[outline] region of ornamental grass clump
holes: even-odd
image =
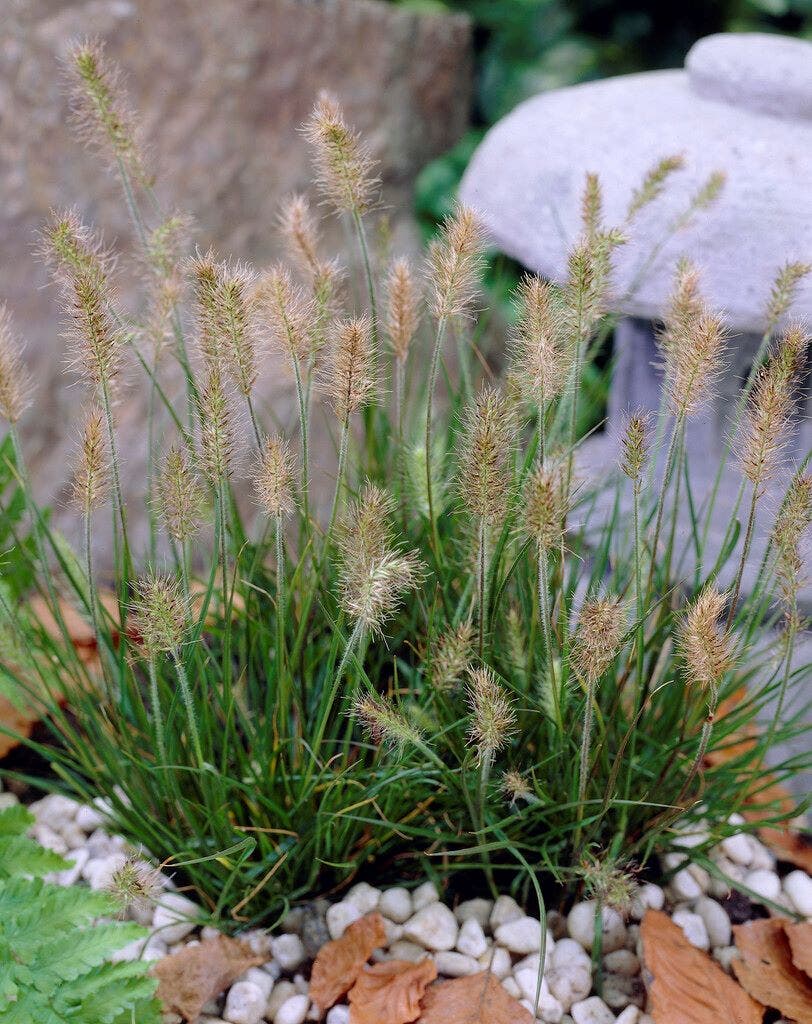
[[[337,257],[326,251],[320,217],[303,194],[285,199],[278,219],[279,256],[266,268],[195,249],[188,218],[162,209],[139,146],[136,124],[101,49],[82,43],[69,60],[87,139],[104,150],[121,184],[141,250],[133,258],[112,253],[74,211],[53,213],[41,239],[66,322],[81,425],[72,494],[85,531],[77,554],[34,501],[19,433],[32,391],[8,311],[0,316],[0,409],[11,435],[3,450],[16,487],[2,514],[38,600],[10,586],[1,588],[3,690],[39,707],[52,738],[28,741],[52,769],[36,781],[86,800],[105,796],[116,828],[192,886],[212,915],[235,927],[276,918],[293,901],[331,890],[358,875],[468,869],[523,899],[642,871],[684,825],[701,817],[715,842],[743,808],[753,828],[787,814],[763,781],[767,750],[804,728],[789,696],[810,674],[793,657],[801,628],[804,538],[812,515],[812,486],[806,463],[789,465],[790,433],[808,339],[803,325],[782,326],[805,267],[787,265],[768,299],[767,334],[732,417],[721,461],[742,478],[721,548],[709,542],[711,517],[725,498],[719,482],[700,497],[686,444],[687,426],[714,394],[728,343],[724,319],[702,296],[702,269],[680,262],[659,342],[665,383],[659,416],[630,411],[615,464],[593,479],[580,459],[584,375],[612,328],[612,266],[642,206],[655,203],[678,159],[661,160],[631,199],[624,223],[607,225],[598,179],[586,180],[581,233],[560,286],[527,274],[519,284],[507,355],[478,349],[479,279],[487,242],[474,210],[459,205],[445,222],[422,264],[399,257],[376,263],[367,239],[380,194],[371,153],[332,97],[321,96],[305,128],[318,189],[332,214],[346,219],[353,244]],[[140,374],[147,388],[147,470],[141,506],[124,504],[117,397]],[[287,369],[296,409],[293,425],[263,400],[260,379],[271,354]],[[675,222],[675,229],[712,202],[722,183],[715,175]],[[112,574],[94,536],[102,515],[113,520]],[[117,296],[130,273],[141,286],[143,303],[132,315]],[[92,629],[92,650],[74,645],[71,625],[77,617]],[[771,767],[780,782],[810,763],[799,755]],[[128,524],[146,516],[150,540],[135,548]],[[756,510],[773,516],[765,543],[757,545]],[[325,423],[333,451],[311,443]],[[764,707],[774,697],[778,711],[764,724]]]

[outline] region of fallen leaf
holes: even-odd
[[[785,920],[783,924],[789,942],[793,964],[812,979],[812,922],[791,923]]]
[[[763,1024],[763,1007],[729,977],[711,957],[688,942],[682,931],[665,912],[649,910],[641,923],[644,965],[643,977],[650,996],[652,1016],[657,1024]]]
[[[492,973],[486,971],[474,975],[443,982],[430,988],[425,995],[420,1024],[535,1024],[532,1015],[509,995]]]
[[[735,944],[742,957],[733,961],[733,969],[741,985],[754,997],[765,1005],[779,1010],[783,1016],[802,1022],[812,1021],[812,981],[793,962],[790,946],[782,918],[757,920],[733,928]]]
[[[350,1024],[412,1024],[421,1013],[421,1001],[429,984],[437,978],[437,970],[433,961],[426,958],[417,963],[396,960],[379,963],[363,969],[349,994],[350,1012]]]
[[[168,1012],[177,1013],[192,1023],[198,1019],[206,1002],[219,996],[232,982],[249,968],[263,963],[265,958],[254,954],[247,944],[222,935],[215,938],[201,941],[198,945],[185,947],[179,951],[159,961],[153,969],[153,975],[159,979],[158,996]]]
[[[329,942],[321,949],[313,964],[310,985],[310,998],[323,1011],[329,1009],[353,986],[374,949],[385,946],[386,933],[383,919],[380,914],[374,913],[365,916],[349,926],[340,939]]]
[[[18,737],[26,738],[30,737],[34,726],[42,717],[39,711],[28,707],[17,707],[0,694],[0,726],[16,735],[0,734],[0,759],[18,746],[20,741]]]

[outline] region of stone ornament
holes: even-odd
[[[685,167],[670,177],[663,195],[639,213],[629,229],[629,243],[618,252],[613,303],[616,312],[656,320],[665,307],[677,258],[687,255],[702,268],[704,292],[711,305],[725,312],[732,330],[758,334],[763,328],[763,312],[776,271],[788,260],[812,260],[812,197],[807,186],[812,174],[812,43],[771,34],[718,34],[699,41],[688,54],[684,69],[634,74],[544,93],[524,102],[486,134],[463,179],[460,197],[479,211],[496,245],[532,270],[559,282],[564,278],[567,252],[580,234],[580,200],[587,172],[597,172],[603,187],[606,224],[623,224],[630,198],[648,170],[665,156],[682,155]],[[673,226],[711,174],[719,170],[728,179],[717,202],[674,233]],[[807,283],[799,292],[793,314],[812,316],[812,287]]]

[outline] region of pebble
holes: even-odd
[[[602,999],[596,996],[574,1004],[570,1011],[575,1024],[616,1024],[616,1017]]]
[[[82,876],[88,883],[91,889],[98,891],[109,888],[114,876],[127,862],[127,857],[122,853],[114,853],[107,856],[89,859],[82,870]],[[171,944],[175,939],[166,940]]]
[[[694,904],[694,912],[701,917],[705,925],[709,939],[712,948],[728,946],[731,939],[731,922],[725,910],[714,900],[704,896]]]
[[[494,947],[485,952],[478,960],[479,966],[481,970],[486,970],[493,974],[498,980],[502,980],[510,974],[512,970],[512,963],[510,955],[504,948],[498,947]]]
[[[287,980],[283,980],[276,983],[267,1002],[264,1013],[265,1018],[272,1021],[280,1007],[288,1000],[297,994],[296,988],[293,983]]]
[[[232,1024],[259,1024],[263,1017],[268,999],[258,985],[248,981],[238,981],[229,989],[223,1013],[224,1019]]]
[[[258,967],[251,967],[236,980],[239,981],[245,981],[254,984],[262,990],[266,1004],[271,994],[275,980],[269,974]]]
[[[284,934],[271,940],[271,950],[273,957],[285,972],[292,973],[306,960],[306,951],[300,938],[293,934]]]
[[[523,911],[512,897],[508,896],[499,896],[494,903],[489,920],[490,929],[495,932],[500,926],[514,920],[516,920],[524,916]]]
[[[38,824],[45,824],[56,831],[60,831],[62,825],[74,820],[81,806],[77,801],[60,794],[49,794],[43,798],[31,804],[29,809],[36,819]]]
[[[439,901],[440,897],[439,892],[436,886],[433,882],[426,882],[416,888],[412,895],[413,906],[415,913],[432,903]]]
[[[19,798],[13,792],[4,792],[0,794],[0,811],[6,810],[19,804]]]
[[[669,884],[670,889],[672,893],[677,901],[684,900],[692,901],[699,898],[703,895],[702,887],[688,868],[683,868],[674,875]]]
[[[777,874],[773,870],[758,869],[750,871],[745,877],[744,885],[763,898],[770,900],[775,900],[780,897],[781,889],[781,883]]]
[[[56,874],[55,880],[57,885],[67,886],[75,884],[81,876],[81,872],[89,859],[89,853],[83,846],[68,852],[67,859],[71,866]]]
[[[488,941],[484,933],[482,925],[476,918],[472,917],[464,921],[461,925],[457,940],[456,947],[459,952],[466,955],[477,959],[488,951]]]
[[[665,898],[664,890],[659,886],[650,883],[646,883],[638,887],[631,901],[630,914],[635,920],[641,920],[647,909],[661,910],[664,906]]]
[[[796,869],[786,876],[783,881],[784,892],[795,909],[798,913],[808,918],[812,917],[812,879],[804,872]]]
[[[434,961],[439,974],[454,978],[468,976],[479,973],[481,968],[477,960],[472,957],[453,951],[442,951],[434,954]]]
[[[405,960],[412,962],[418,962],[426,957],[426,950],[421,946],[407,940],[400,940],[391,945],[389,951],[391,959]]]
[[[327,927],[331,939],[336,940],[342,937],[348,926],[363,916],[358,908],[352,904],[345,902],[340,902],[332,905],[327,911],[326,916]]]
[[[511,975],[502,980],[502,984],[504,988],[513,998],[518,999],[522,998],[522,993],[514,977]]]
[[[585,901],[574,905],[567,918],[568,934],[586,949],[591,950],[595,935],[595,923],[596,905],[595,901]],[[626,929],[621,915],[611,907],[604,907],[601,912],[602,924],[602,952],[605,954],[624,947],[626,939]]]
[[[180,894],[168,892],[163,894],[155,908],[151,925],[168,945],[178,942],[191,932],[196,926],[196,918],[201,917],[201,910],[198,905]]]
[[[677,910],[672,914],[672,919],[682,930],[687,940],[695,947],[704,950],[710,950],[710,938],[703,918],[699,914],[686,910]]]
[[[75,820],[76,825],[86,833],[90,833],[97,829],[105,825],[105,818],[95,806],[91,805],[82,805],[76,813]]]
[[[612,974],[607,974],[603,981],[602,998],[607,1005],[614,1010],[621,1010],[630,1005],[638,1005],[642,1007],[645,1001],[645,989],[640,976],[630,977]]]
[[[496,942],[503,946],[513,953],[524,955],[538,951],[541,947],[542,931],[540,922],[533,918],[525,916],[501,925],[496,929],[494,935]],[[552,947],[552,936],[547,943]]]
[[[455,910],[455,915],[458,921],[461,925],[471,919],[476,920],[484,930],[489,924],[490,917],[494,906],[494,901],[481,898],[475,898],[459,904]]]
[[[297,994],[285,1001],[278,1009],[273,1019],[274,1024],[303,1024],[307,1016],[310,1004],[308,995]]]
[[[386,945],[389,946],[403,937],[404,930],[402,925],[396,924],[387,918],[383,918],[385,934],[386,936]]]
[[[776,866],[776,858],[766,846],[754,837],[750,836],[753,853],[753,858],[751,864],[752,869],[774,870]]]
[[[349,1024],[350,1018],[350,1008],[342,1003],[331,1008],[328,1013],[326,1019],[326,1024]]]
[[[629,1005],[616,1019],[615,1024],[637,1024],[640,1020],[640,1012],[639,1008],[633,1005]]]
[[[725,838],[720,845],[722,852],[733,862],[742,866],[747,867],[751,865],[754,857],[754,850],[749,836],[744,833],[736,833]]]
[[[453,949],[457,940],[459,929],[456,918],[451,910],[440,902],[431,902],[416,913],[404,926],[405,938],[413,941],[432,951],[445,951]]]
[[[559,968],[577,964],[584,965],[591,970],[591,961],[581,944],[571,938],[565,937],[556,942],[549,958],[551,966]]]
[[[547,974],[547,978],[550,989],[553,994],[560,1002],[566,1011],[575,1003],[581,1001],[588,997],[592,989],[592,976],[590,963],[587,957],[585,964],[581,961],[572,961],[561,966],[552,966]]]
[[[640,970],[640,962],[637,956],[632,952],[626,949],[620,949],[606,955],[603,959],[603,966],[608,973],[623,975],[629,977],[636,976]]]
[[[363,882],[352,887],[346,895],[344,901],[352,905],[356,906],[363,916],[370,913],[378,908],[381,897],[381,890],[373,887],[367,883]]]
[[[551,992],[546,979],[542,979],[540,989],[539,984],[538,972],[531,969],[525,969],[514,972],[514,978],[523,996],[530,1004],[530,1011],[541,1017],[550,1024],[559,1024],[564,1014],[564,1008]]]
[[[414,911],[412,897],[408,890],[402,887],[395,887],[384,891],[381,895],[378,909],[384,917],[398,924],[402,924],[410,918]]]

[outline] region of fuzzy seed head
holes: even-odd
[[[146,862],[128,858],[123,865],[114,871],[106,888],[124,908],[140,911],[146,911],[153,906],[159,897],[162,890],[159,872]]]
[[[627,418],[625,429],[622,437],[620,467],[623,473],[632,481],[635,491],[639,493],[642,481],[643,472],[648,461],[650,446],[650,418],[646,412],[635,412]]]
[[[74,471],[72,483],[72,501],[86,518],[106,500],[110,489],[110,473],[103,411],[95,405],[87,412],[80,440],[78,460]]]
[[[169,449],[158,477],[157,488],[159,511],[169,536],[179,544],[183,544],[198,532],[203,517],[204,503],[204,493],[197,475],[192,468],[186,455],[178,447],[174,446]]]
[[[439,236],[429,247],[427,277],[431,292],[431,310],[437,320],[465,314],[475,297],[483,264],[485,239],[481,224],[476,214],[470,207],[459,205],[453,213],[445,219]]]
[[[345,612],[353,619],[362,623],[365,629],[373,633],[380,632],[383,624],[397,609],[406,594],[418,588],[425,577],[425,568],[415,552],[403,554],[395,544],[393,520],[395,504],[391,495],[375,485],[367,484],[340,522],[336,540],[340,554],[339,583],[340,602]]]
[[[638,887],[633,871],[621,866],[616,862],[587,854],[577,873],[583,878],[586,892],[590,898],[597,899],[601,905],[611,907],[626,915]]]
[[[669,177],[675,172],[682,169],[685,164],[683,155],[679,154],[663,158],[654,165],[645,175],[642,183],[633,193],[626,215],[627,222],[632,221],[641,210],[659,197],[662,193]]]
[[[666,365],[672,360],[678,359],[680,351],[687,346],[699,320],[706,308],[700,289],[700,276],[697,267],[686,259],[681,259],[677,264],[672,291],[667,302],[663,327],[658,337],[658,344],[665,357]]]
[[[469,739],[476,748],[480,762],[491,761],[498,752],[506,746],[516,730],[516,714],[511,700],[491,669],[485,666],[476,668],[471,671],[467,689],[470,714]]]
[[[323,265],[319,255],[321,240],[317,219],[312,211],[307,197],[301,194],[295,194],[284,199],[280,207],[278,219],[278,227],[285,244],[289,259],[304,271],[314,277],[318,277],[322,272]]]
[[[283,518],[292,514],[295,508],[293,496],[294,477],[295,473],[293,455],[289,444],[280,434],[266,438],[256,468],[254,486],[257,501],[264,514],[271,518]]]
[[[581,203],[581,217],[584,234],[587,238],[593,237],[602,229],[603,217],[603,202],[602,191],[599,178],[597,174],[589,172],[586,177]]]
[[[384,745],[398,752],[409,746],[419,745],[423,740],[422,731],[416,724],[410,721],[384,697],[371,693],[357,695],[353,703],[352,714],[359,719],[375,744]]]
[[[326,199],[338,213],[347,212],[360,215],[372,207],[377,196],[379,183],[374,174],[375,163],[368,147],[357,132],[346,123],[343,112],[336,98],[326,92],[321,92],[309,119],[302,128],[311,147],[318,184]]]
[[[809,341],[803,329],[796,325],[788,329],[768,360],[759,370],[739,436],[734,446],[745,476],[758,489],[774,475],[782,460],[791,437],[790,422],[795,405],[796,393]]]
[[[564,477],[560,466],[535,466],[524,487],[523,529],[535,542],[542,553],[562,548],[567,511],[566,490]]]
[[[526,275],[519,284],[516,294],[519,315],[512,331],[512,343],[516,374],[524,399],[538,406],[557,398],[563,391],[571,362],[566,344],[566,324],[563,310],[549,283],[533,275]]]
[[[258,296],[260,307],[269,324],[274,342],[287,356],[293,366],[306,362],[313,349],[317,323],[313,302],[307,299],[303,290],[295,284],[288,269],[278,263],[262,275],[259,285]]]
[[[575,346],[591,335],[597,323],[607,312],[611,290],[614,250],[626,242],[625,236],[617,229],[598,231],[587,237],[575,247],[569,255],[567,280],[564,291],[567,332]]]
[[[31,387],[31,378],[23,363],[21,356],[21,346],[14,332],[11,314],[4,302],[0,304],[0,415],[12,425],[19,420],[29,403]]]
[[[235,444],[235,440],[230,403],[224,388],[221,372],[216,364],[212,364],[202,387],[199,391],[197,399],[200,428],[201,465],[207,478],[212,485],[216,486],[226,480],[230,473]]]
[[[626,611],[619,597],[610,596],[586,600],[582,608],[571,659],[572,668],[580,678],[593,684],[599,680],[620,651],[627,624]]]
[[[173,277],[178,273],[188,243],[192,225],[192,218],[183,213],[176,213],[161,221],[147,236],[145,258],[150,271],[157,276],[166,278]]]
[[[390,266],[385,285],[386,315],[385,329],[395,358],[401,365],[405,363],[419,324],[419,315],[420,299],[411,266],[406,258],[397,258]]]
[[[734,663],[732,640],[727,631],[720,626],[720,620],[725,609],[727,595],[708,585],[699,595],[686,611],[679,626],[677,637],[677,646],[684,661],[688,680],[702,687],[717,691],[723,677]]]
[[[504,773],[502,777],[501,789],[503,794],[510,804],[517,804],[520,800],[531,801],[533,797],[532,789],[524,775],[520,772],[515,770],[511,770]]]
[[[723,369],[723,358],[727,338],[721,318],[705,310],[700,315],[687,335],[684,343],[665,350],[665,379],[671,410],[678,417],[690,416],[714,396],[716,383]]]
[[[256,318],[253,290],[256,276],[250,268],[240,263],[224,263],[219,266],[218,314],[226,344],[227,364],[237,389],[245,396],[250,396],[258,375],[257,361]]]
[[[40,238],[38,252],[50,270],[53,277],[69,294],[72,289],[73,281],[77,274],[85,273],[97,279],[100,286],[112,276],[116,261],[111,251],[105,248],[100,237],[82,221],[75,207],[62,211],[51,210]]]
[[[431,664],[431,684],[436,691],[447,692],[453,690],[469,670],[473,649],[474,630],[471,622],[465,621],[455,628],[450,628],[440,636],[432,653]]]
[[[416,552],[400,553],[394,550],[385,552],[381,557],[368,564],[363,578],[355,571],[349,574],[339,573],[341,607],[351,620],[361,623],[364,630],[374,635],[381,633],[385,622],[397,611],[407,594],[418,589],[425,577],[425,567]]]
[[[68,56],[67,67],[71,84],[74,124],[78,134],[88,147],[106,153],[114,165],[121,164],[132,177],[143,183],[147,182],[143,150],[139,140],[140,133],[133,114],[126,102],[120,69],[106,57],[103,44],[98,40],[87,40],[73,45]]]
[[[770,333],[788,312],[796,296],[800,284],[812,271],[812,264],[800,262],[787,262],[780,269],[773,284],[766,311],[766,333]]]
[[[66,334],[71,350],[74,365],[97,387],[110,388],[120,368],[122,337],[110,311],[110,299],[106,291],[104,281],[100,280],[94,270],[79,270],[72,278],[72,306]]]
[[[777,515],[773,533],[773,542],[777,553],[776,572],[783,603],[789,612],[794,612],[798,592],[805,583],[804,562],[801,546],[805,534],[812,522],[812,473],[795,473]]]
[[[479,393],[468,413],[464,429],[458,482],[460,496],[466,508],[474,518],[491,524],[499,520],[505,513],[511,482],[511,455],[515,438],[514,417],[503,394],[486,385]]]
[[[152,658],[161,653],[178,653],[183,643],[186,626],[186,617],[184,599],[178,581],[173,577],[151,574],[135,583],[135,599],[131,608],[133,630],[141,639],[141,643],[148,657]]]
[[[224,339],[221,334],[221,326],[218,308],[219,274],[218,264],[213,249],[203,253],[199,251],[189,262],[189,271],[192,282],[196,308],[197,332],[197,346],[206,363],[210,365],[219,364],[223,359]]]
[[[331,349],[331,365],[321,383],[322,389],[330,398],[336,415],[341,422],[347,421],[352,414],[364,406],[375,401],[378,393],[378,381],[376,377],[371,322],[368,316],[346,320],[336,325],[335,336]]]

